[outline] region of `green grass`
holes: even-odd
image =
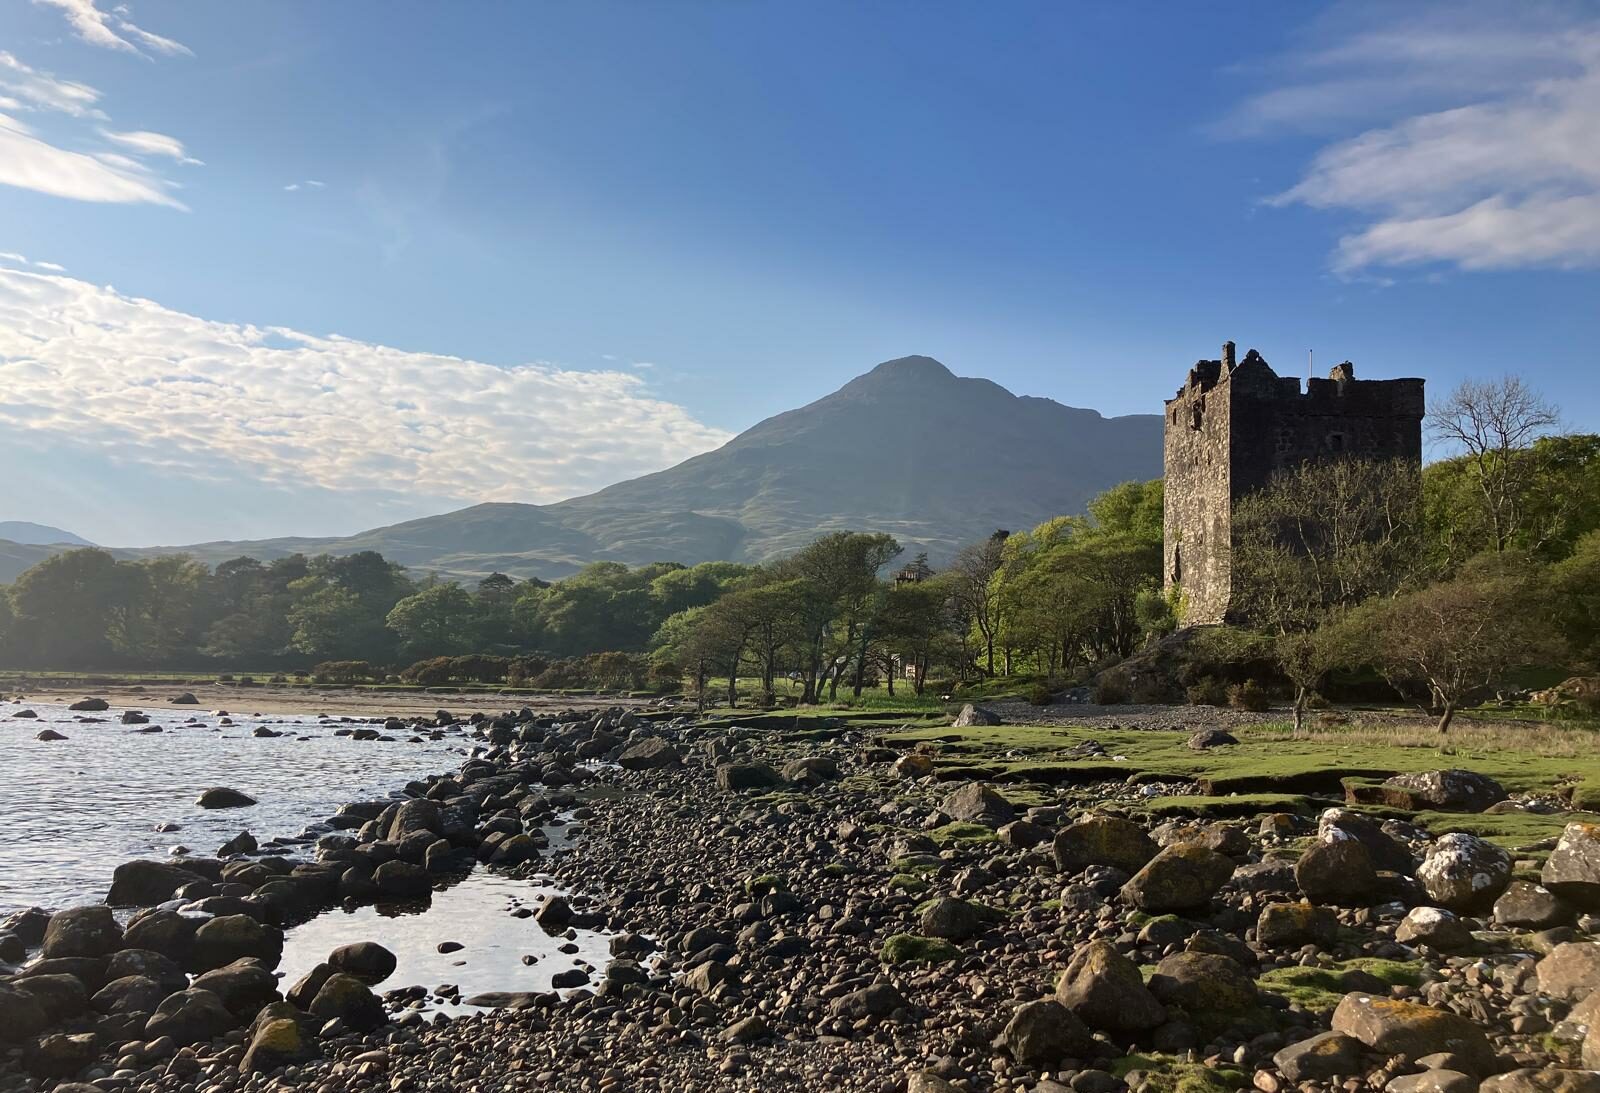
[[[1148,1082],[1140,1088],[1147,1093],[1229,1093],[1249,1087],[1249,1081],[1243,1072],[1229,1067],[1209,1068],[1199,1064],[1186,1063],[1170,1056],[1151,1054],[1122,1056],[1111,1064],[1110,1071],[1115,1077],[1122,1078],[1135,1071],[1141,1071],[1149,1076]]]
[[[987,842],[996,841],[997,836],[994,830],[982,824],[956,821],[932,830],[926,834],[942,848],[956,843]]]
[[[935,963],[958,959],[962,952],[949,941],[902,933],[891,936],[884,944],[880,956],[883,963],[895,966],[911,963]]]
[[[1319,803],[1302,794],[1256,793],[1225,796],[1173,796],[1153,798],[1147,803],[1146,810],[1157,817],[1191,817],[1212,818],[1252,816],[1268,812],[1285,812],[1305,815],[1315,813],[1320,807]]]
[[[1364,971],[1391,985],[1419,986],[1422,980],[1422,965],[1416,962],[1401,962],[1376,958],[1358,958],[1326,968],[1297,966],[1266,971],[1258,978],[1258,985],[1310,1011],[1319,1012],[1332,1011],[1349,990],[1344,984],[1343,974],[1350,971]]]

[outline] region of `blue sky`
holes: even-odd
[[[1572,427],[1600,429],[1595,348],[1600,328],[1600,6],[1528,5],[590,4],[186,3],[39,0],[0,7],[0,519],[36,519],[115,545],[349,531],[483,500],[552,501],[685,458],[768,415],[819,397],[882,359],[921,352],[1014,390],[1113,413],[1156,412],[1192,362],[1231,337],[1291,373],[1352,358],[1363,376],[1424,375],[1437,395],[1461,379],[1517,371],[1558,403]]]

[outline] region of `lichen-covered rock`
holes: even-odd
[[[43,1037],[29,1049],[25,1057],[25,1067],[37,1076],[48,1078],[65,1078],[76,1074],[94,1062],[97,1056],[99,1045],[98,1038],[93,1032],[58,1033]]]
[[[1056,999],[1092,1028],[1115,1033],[1135,1033],[1147,1031],[1164,1023],[1167,1018],[1165,1009],[1146,986],[1137,966],[1108,941],[1096,940],[1078,949],[1058,980]]]
[[[977,782],[971,782],[962,786],[947,796],[940,806],[942,811],[954,820],[962,822],[982,823],[992,827],[998,827],[1014,819],[1015,811],[1011,803],[1000,794],[988,786]]]
[[[934,769],[934,763],[931,757],[921,753],[912,753],[900,757],[893,764],[891,769],[896,776],[903,779],[913,780],[932,774]]]
[[[1459,768],[1396,775],[1383,782],[1380,789],[1384,802],[1392,807],[1416,811],[1428,809],[1479,813],[1508,797],[1505,790],[1494,778]]]
[[[1193,845],[1179,845],[1163,849],[1121,888],[1122,897],[1141,910],[1154,914],[1198,910],[1206,907],[1217,892],[1233,873],[1234,865],[1230,859],[1206,848]]]
[[[1403,1054],[1414,1059],[1438,1053],[1449,1053],[1458,1057],[1473,1073],[1482,1076],[1494,1070],[1494,1051],[1482,1030],[1470,1020],[1446,1009],[1358,992],[1345,995],[1335,1010],[1331,1024],[1333,1030],[1354,1037],[1375,1052],[1387,1055]]]
[[[1585,823],[1572,823],[1567,825],[1541,871],[1541,881],[1545,887],[1570,904],[1584,911],[1593,912],[1600,911],[1600,825]]]
[[[1336,939],[1339,925],[1337,915],[1330,909],[1303,901],[1291,903],[1272,903],[1263,908],[1257,920],[1257,939],[1261,944],[1270,948],[1295,948],[1307,944],[1326,945]]]
[[[1257,986],[1242,966],[1227,956],[1186,950],[1161,959],[1150,979],[1148,988],[1163,1005],[1182,1010],[1192,1015],[1222,1015],[1243,1013],[1258,1004]]]
[[[184,1045],[208,1042],[238,1026],[239,1022],[216,995],[204,989],[191,988],[173,994],[163,1000],[145,1026],[145,1035],[149,1040],[169,1035],[175,1044]]]
[[[171,910],[157,909],[136,916],[130,921],[123,938],[123,944],[130,948],[152,951],[181,964],[187,960],[198,925],[196,920]]]
[[[43,937],[41,955],[46,959],[81,957],[104,957],[122,946],[123,932],[114,917],[110,906],[92,905],[64,910],[51,916]]]
[[[623,769],[635,771],[667,768],[681,765],[682,759],[674,746],[668,741],[660,737],[647,737],[628,746],[618,757],[618,763]]]
[[[988,709],[968,703],[964,705],[952,723],[952,727],[992,726],[1002,724],[1002,720],[999,715]]]
[[[780,773],[789,784],[807,787],[816,787],[828,782],[838,780],[842,774],[836,760],[826,756],[809,756],[791,760],[784,765]]]
[[[718,786],[725,791],[738,792],[755,789],[773,788],[783,784],[782,776],[766,763],[752,761],[740,761],[723,764],[717,767],[715,773]]]
[[[1510,883],[1512,864],[1509,855],[1498,847],[1473,835],[1457,832],[1444,835],[1429,845],[1425,859],[1415,875],[1430,900],[1450,910],[1468,912],[1490,908]]]
[[[1496,900],[1493,910],[1494,921],[1499,925],[1538,931],[1572,923],[1576,916],[1575,909],[1542,885],[1522,880],[1513,880],[1504,893]]]
[[[103,1014],[138,1013],[148,1014],[154,1011],[163,999],[171,992],[153,979],[142,975],[128,975],[110,981],[94,995],[91,1001],[94,1008]]]
[[[1377,883],[1377,875],[1370,853],[1363,843],[1340,828],[1330,827],[1320,835],[1318,841],[1303,852],[1294,864],[1294,876],[1297,885],[1308,901],[1318,904],[1357,905],[1371,902]]]
[[[298,1021],[287,1017],[281,1017],[259,1023],[240,1063],[240,1071],[244,1073],[266,1073],[283,1066],[309,1061],[317,1056],[316,1042],[306,1035]]]
[[[1356,1074],[1362,1069],[1362,1043],[1345,1033],[1329,1031],[1299,1041],[1280,1050],[1273,1058],[1273,1064],[1284,1078],[1295,1084],[1307,1081],[1321,1081]]]
[[[196,931],[189,951],[188,966],[192,971],[202,972],[225,966],[243,957],[258,958],[268,969],[276,967],[281,958],[283,943],[282,931],[259,922],[246,914],[218,916],[203,923]]]
[[[1437,907],[1418,907],[1410,910],[1396,929],[1396,940],[1407,945],[1426,945],[1444,952],[1460,952],[1472,948],[1474,941],[1469,927],[1452,912]]]
[[[1600,988],[1600,943],[1588,942],[1567,942],[1557,946],[1539,961],[1536,968],[1540,992],[1562,1001],[1575,1002],[1585,998]]]
[[[1058,868],[1065,874],[1074,875],[1091,866],[1107,866],[1122,870],[1131,875],[1144,867],[1160,850],[1139,824],[1120,817],[1090,814],[1057,833],[1052,845],[1052,852]]]
[[[1548,1067],[1539,1069],[1525,1068],[1511,1071],[1488,1078],[1479,1087],[1480,1093],[1600,1093],[1600,1074],[1590,1070],[1576,1070]]]
[[[1038,1069],[1053,1069],[1063,1058],[1082,1058],[1094,1049],[1095,1042],[1089,1030],[1080,1018],[1065,1006],[1054,1000],[1045,999],[1028,1002],[1018,1008],[999,1036],[997,1043],[1021,1065]]]
[[[351,975],[336,972],[325,980],[311,1003],[308,1013],[324,1021],[339,1017],[349,1029],[360,1032],[373,1031],[387,1022],[388,1018],[382,1002],[365,983]]]
[[[1402,843],[1385,832],[1380,825],[1367,816],[1343,808],[1329,808],[1319,816],[1317,833],[1319,840],[1324,841],[1341,836],[1354,839],[1367,849],[1374,869],[1408,875],[1414,871],[1417,863],[1411,851]]]
[[[986,929],[991,916],[985,908],[963,900],[945,897],[933,900],[921,913],[919,921],[921,933],[925,936],[958,942],[970,939]]]

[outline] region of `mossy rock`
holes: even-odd
[[[884,944],[880,957],[883,962],[892,966],[914,963],[935,963],[958,959],[961,955],[961,950],[948,941],[911,934],[902,933],[891,936]]]
[[[785,890],[786,886],[782,878],[774,874],[764,874],[751,877],[746,880],[744,885],[746,893],[754,897],[760,897],[779,891]]]
[[[916,895],[925,892],[929,887],[928,882],[917,876],[903,873],[892,877],[889,883],[890,889],[903,891]]]
[[[1250,1087],[1249,1079],[1242,1071],[1223,1067],[1211,1068],[1198,1064],[1184,1063],[1166,1055],[1127,1055],[1114,1061],[1109,1070],[1117,1078],[1125,1078],[1136,1071],[1144,1074],[1147,1078],[1141,1088],[1144,1093],[1232,1093]]]
[[[946,846],[959,842],[995,842],[997,838],[995,830],[983,824],[970,822],[953,822],[928,832],[929,837],[940,846]]]

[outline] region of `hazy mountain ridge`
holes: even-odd
[[[94,545],[87,540],[71,532],[59,528],[26,521],[8,521],[0,520],[0,540],[24,546],[45,546],[59,544],[75,546],[87,546]]]
[[[653,561],[762,560],[797,549],[827,530],[846,528],[890,532],[911,552],[925,549],[936,562],[998,527],[1025,529],[1053,516],[1079,512],[1093,495],[1121,481],[1157,477],[1161,472],[1161,416],[1148,414],[1114,418],[1035,397],[1018,397],[989,380],[956,377],[931,357],[907,357],[882,364],[821,399],[762,421],[716,449],[669,468],[548,506],[492,502],[343,537],[294,537],[113,551],[126,558],[184,551],[211,564],[244,554],[265,560],[297,552],[343,554],[371,548],[412,568],[472,580],[497,570],[519,577],[560,578],[597,559],[637,564]],[[14,579],[11,559],[0,550],[0,580]]]

